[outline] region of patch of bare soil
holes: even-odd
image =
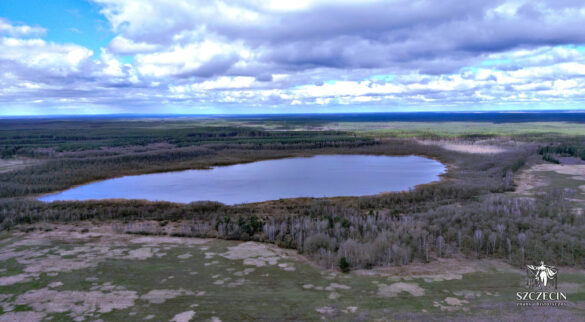
[[[357,274],[372,276],[392,277],[398,280],[407,280],[415,278],[422,278],[426,282],[436,282],[448,280],[459,279],[465,274],[476,272],[499,271],[505,272],[516,271],[513,267],[503,262],[496,260],[474,260],[459,258],[438,258],[430,263],[414,263],[404,266],[377,267],[370,270],[359,270],[353,271]]]
[[[15,303],[21,305],[27,305],[33,308],[36,312],[47,313],[58,313],[71,312],[72,317],[92,316],[93,312],[104,313],[108,313],[115,309],[125,309],[133,306],[137,296],[136,291],[116,291],[105,293],[98,291],[83,292],[81,291],[57,291],[46,288],[41,289],[32,290],[20,295],[16,298]]]
[[[228,251],[218,255],[225,258],[233,260],[243,260],[245,265],[261,267],[271,265],[276,265],[280,268],[287,271],[294,271],[295,269],[291,263],[279,263],[279,260],[289,258],[295,254],[289,250],[282,249],[272,244],[267,244],[255,242],[245,242],[232,247],[228,247]],[[206,253],[206,258],[214,256],[214,253]]]
[[[406,292],[411,294],[413,296],[422,296],[425,294],[425,290],[416,283],[397,282],[390,285],[382,284],[378,284],[378,295],[385,297],[394,297],[398,295],[402,292]]]
[[[191,321],[194,317],[196,313],[196,312],[192,311],[188,311],[177,314],[171,319],[171,322],[186,322]]]
[[[438,146],[444,149],[456,152],[472,154],[496,154],[508,151],[508,149],[501,146],[495,145],[490,145],[485,143],[477,142],[464,142],[460,143],[440,140],[441,141],[421,140],[417,140],[418,143],[424,145],[433,145]]]
[[[551,182],[545,176],[540,173],[545,172],[554,172],[565,175],[571,176],[572,179],[577,180],[585,181],[585,164],[537,164],[523,171],[517,176],[515,181],[517,185],[515,192],[519,194],[530,195],[534,193],[533,189],[548,185]],[[581,187],[582,191],[583,187]]]
[[[9,322],[24,321],[31,322],[42,321],[46,314],[38,312],[27,311],[25,312],[10,312],[0,315],[0,322]]]
[[[153,304],[163,304],[166,300],[175,298],[180,296],[189,295],[194,295],[194,293],[190,291],[182,289],[176,290],[161,289],[157,290],[152,290],[145,294],[140,297],[141,299],[149,302]]]
[[[32,165],[39,164],[40,162],[39,160],[22,158],[17,158],[15,159],[0,159],[0,173],[3,173],[16,170],[22,169]]]

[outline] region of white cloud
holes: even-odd
[[[0,35],[4,34],[7,35],[16,37],[29,36],[38,36],[42,35],[46,33],[46,29],[39,27],[33,27],[26,25],[14,25],[5,19],[0,18]]]
[[[80,66],[93,55],[92,51],[84,47],[76,45],[64,45],[47,42],[41,39],[22,39],[5,37],[0,39],[0,61],[11,62],[17,65],[33,69],[42,70],[55,75],[65,76],[71,73],[79,71]]]
[[[180,45],[175,45],[167,50],[149,54],[140,54],[135,56],[135,60],[138,71],[143,75],[154,77],[177,76],[210,76],[225,72],[228,69],[239,59],[239,53],[241,50],[232,44],[209,40],[205,40],[199,43],[191,43],[184,46]]]
[[[126,55],[132,54],[143,53],[147,53],[156,51],[159,47],[158,45],[145,43],[146,42],[135,42],[122,36],[117,36],[113,39],[112,39],[108,47],[113,52]]]

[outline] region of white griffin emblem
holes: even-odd
[[[532,283],[529,279],[529,286],[540,287],[547,287],[550,282],[554,281],[556,286],[556,281],[558,270],[555,266],[544,265],[544,261],[541,261],[539,266],[533,265],[527,265],[527,273],[532,275]]]

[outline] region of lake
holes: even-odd
[[[215,167],[208,170],[190,170],[121,177],[87,184],[56,193],[39,197],[41,201],[108,199],[145,199],[153,201],[166,201],[186,203],[197,201],[218,201],[228,205],[288,198],[313,197],[360,196],[405,190],[440,179],[439,175],[446,171],[445,166],[438,161],[418,156],[331,155],[319,155],[312,157],[299,157]]]

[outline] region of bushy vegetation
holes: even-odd
[[[552,145],[538,148],[535,144],[524,143],[499,154],[477,154],[448,151],[437,145],[423,145],[414,140],[383,137],[378,138],[369,133],[366,138],[350,132],[328,131],[272,131],[250,126],[235,127],[201,122],[182,123],[177,121],[140,122],[96,121],[71,122],[51,121],[35,126],[33,121],[1,121],[9,125],[0,131],[0,145],[4,157],[33,157],[43,161],[33,166],[0,174],[0,229],[10,229],[16,225],[43,222],[68,222],[81,220],[112,221],[116,231],[139,234],[166,234],[269,242],[297,250],[325,267],[338,268],[343,271],[382,265],[404,265],[414,262],[428,262],[440,257],[499,258],[515,264],[543,260],[559,265],[585,265],[585,224],[580,212],[574,212],[569,200],[572,192],[565,190],[549,191],[535,200],[515,198],[501,193],[514,190],[514,176],[537,152],[554,162],[554,155],[580,155],[582,148]],[[414,190],[366,197],[290,200],[244,205],[228,206],[214,202],[183,204],[129,200],[42,203],[31,198],[37,194],[63,189],[78,184],[123,175],[206,167],[275,158],[333,153],[340,154],[423,155],[435,158],[449,165],[450,169],[441,183],[420,186]],[[493,135],[467,134],[459,138],[451,138],[452,142],[492,139]],[[88,128],[81,134],[71,136],[71,129]]]

